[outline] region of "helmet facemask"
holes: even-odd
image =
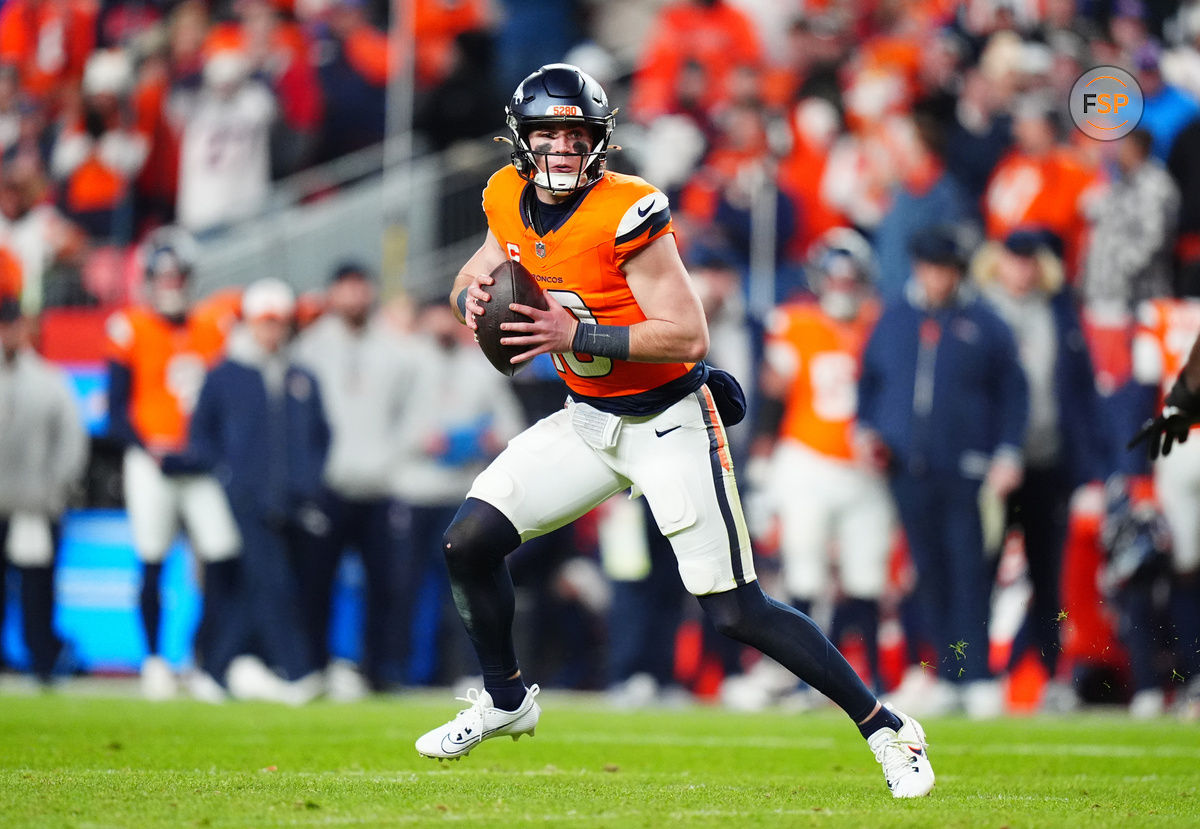
[[[183,230],[169,226],[154,231],[143,244],[142,252],[147,297],[151,305],[159,314],[171,319],[180,319],[186,314],[190,301],[189,283],[196,255],[194,239]]]
[[[611,108],[603,88],[587,73],[573,65],[557,63],[543,66],[525,78],[517,88],[505,109],[509,138],[500,138],[513,146],[511,161],[521,177],[552,194],[567,195],[598,181],[604,173],[607,152],[613,148],[609,143],[617,110]],[[531,144],[530,137],[536,130],[558,130],[582,127],[591,137],[590,148],[577,143],[573,150],[550,152],[536,141]],[[579,167],[568,174],[551,172],[549,166],[550,157],[578,159]]]
[[[506,120],[513,137],[512,163],[522,177],[553,194],[564,195],[583,188],[596,181],[603,175],[612,127],[611,116],[602,126],[580,118],[566,118],[522,123],[510,113]],[[553,151],[535,146],[538,142],[530,143],[530,136],[539,129],[568,128],[581,125],[591,136],[592,147],[588,148],[581,141],[574,144],[573,151]],[[549,158],[581,158],[579,169],[573,173],[561,173],[549,172]]]
[[[813,280],[813,288],[823,311],[835,319],[846,321],[856,318],[866,293],[866,282],[858,271],[854,264],[843,251],[828,256],[822,264],[822,269]]]
[[[874,263],[868,243],[855,231],[839,228],[827,232],[818,240],[810,254],[808,267],[810,287],[817,296],[819,304],[823,311],[835,320],[848,321],[856,318],[863,303],[869,294],[874,277]]]

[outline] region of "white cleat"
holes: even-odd
[[[142,664],[140,674],[140,688],[143,698],[154,701],[161,701],[174,698],[178,692],[178,681],[170,666],[161,656],[148,656]]]
[[[923,729],[917,721],[899,712],[893,711],[904,722],[900,729],[881,728],[868,738],[868,743],[883,769],[886,783],[894,798],[913,798],[928,795],[935,783],[935,777],[928,758],[928,747]]]
[[[330,699],[337,702],[353,702],[363,699],[369,695],[370,688],[362,674],[354,663],[344,659],[335,659],[327,667],[324,673],[325,691]]]
[[[524,734],[533,735],[542,710],[535,700],[540,688],[535,684],[529,688],[520,706],[514,711],[506,711],[496,708],[489,693],[470,688],[466,697],[457,698],[471,704],[451,721],[426,733],[416,741],[416,749],[420,755],[431,758],[456,760],[466,755],[483,740],[506,735],[511,735],[514,741]]]
[[[226,673],[226,682],[230,695],[236,700],[281,701],[285,695],[286,684],[284,680],[268,668],[257,657],[249,655],[238,655],[230,664]]]
[[[195,670],[187,678],[187,689],[192,698],[208,704],[220,704],[226,702],[229,696],[227,692],[209,673],[199,670]]]

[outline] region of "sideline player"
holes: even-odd
[[[893,797],[925,796],[935,783],[919,723],[882,706],[810,618],[764,595],[757,582],[719,406],[736,411],[741,389],[703,363],[709,339],[702,309],[676,249],[667,198],[639,178],[604,171],[614,117],[602,87],[575,66],[553,63],[536,71],[519,84],[506,111],[513,146],[512,163],[493,175],[482,196],[490,232],[456,278],[450,299],[469,328],[483,312],[492,270],[509,258],[522,261],[548,290],[548,311],[513,305],[532,321],[506,324],[502,344],[528,347],[513,362],[549,352],[570,391],[567,406],[523,431],[477,479],[444,537],[443,547],[455,601],[481,664],[485,690],[468,692],[469,709],[417,739],[417,752],[433,758],[460,758],[488,737],[531,735],[539,720],[538,686],[525,687],[511,638],[515,596],[505,557],[522,542],[563,526],[627,487],[645,495],[661,531],[671,540],[683,582],[721,633],[760,649],[836,702],[855,721],[882,766]]]
[[[142,694],[151,699],[169,698],[178,691],[175,677],[159,651],[159,631],[161,612],[160,584],[163,562],[175,538],[182,517],[195,552],[206,565],[206,578],[227,575],[208,571],[231,566],[241,544],[224,492],[213,476],[196,474],[166,476],[162,469],[163,458],[182,451],[186,443],[188,421],[208,370],[222,355],[226,331],[220,315],[189,311],[188,280],[193,265],[194,242],[184,230],[170,226],[156,229],[142,246],[148,304],[119,310],[107,321],[109,386],[110,434],[126,445],[123,467],[124,495],[136,553],[143,566],[140,608],[148,652],[141,671]],[[206,601],[199,635],[201,648],[208,618],[222,611]]]
[[[809,258],[809,283],[818,300],[797,302],[778,309],[772,315],[760,385],[764,396],[753,454],[771,457],[766,486],[771,505],[780,522],[780,556],[783,580],[794,606],[805,615],[836,586],[831,640],[838,642],[838,632],[853,628],[862,635],[872,678],[879,685],[878,640],[879,602],[886,585],[888,556],[894,540],[896,515],[884,477],[855,459],[852,436],[857,405],[857,383],[863,351],[880,309],[873,292],[874,262],[868,242],[850,228],[832,228],[818,239]],[[832,563],[838,561],[836,582],[832,578]]]

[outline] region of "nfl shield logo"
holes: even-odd
[[[536,255],[540,258],[544,258],[546,254],[546,249],[545,244],[541,241],[536,241],[535,244],[535,251]]]

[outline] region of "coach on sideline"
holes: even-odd
[[[887,474],[917,573],[915,601],[925,643],[936,650],[935,683],[911,700],[910,708],[938,715],[962,706],[973,719],[1002,713],[1002,693],[988,666],[988,621],[993,570],[985,557],[981,490],[989,503],[1002,502],[1022,482],[1024,442],[1029,410],[1028,386],[1011,329],[982,300],[966,277],[967,255],[953,227],[937,227],[922,233],[911,243],[912,272],[903,299],[886,306],[867,343],[859,383],[859,420],[855,438],[858,456]]]
[[[266,278],[252,283],[242,295],[243,325],[231,334],[226,358],[207,375],[190,426],[187,454],[163,461],[215,474],[225,488],[243,544],[236,584],[221,586],[229,602],[227,612],[213,615],[221,627],[208,633],[217,640],[211,647],[212,658],[204,667],[216,682],[226,681],[233,695],[299,704],[314,698],[321,690],[299,606],[295,562],[328,527],[328,520],[320,509],[321,479],[330,440],[316,379],[292,362],[287,348],[296,311],[292,289],[278,279]],[[284,677],[255,670],[251,682],[238,679],[246,675],[233,660],[251,644],[257,644],[266,662]]]
[[[24,638],[31,657],[33,672],[40,682],[48,682],[62,645],[53,630],[54,560],[59,537],[60,519],[70,488],[81,478],[87,459],[86,434],[64,375],[28,347],[26,324],[16,297],[0,297],[0,629],[3,629],[6,559],[20,572]]]

